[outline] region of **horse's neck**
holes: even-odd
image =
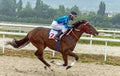
[[[83,33],[84,32],[80,31],[73,30],[71,31],[70,35],[77,41],[79,40]],[[74,33],[79,39],[75,38],[75,36],[73,34]],[[73,33],[72,32],[73,31]]]
[[[79,31],[75,31],[74,29],[75,34],[80,38],[82,36],[83,32]]]

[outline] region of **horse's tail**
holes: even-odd
[[[28,36],[28,35],[23,38],[24,39],[19,40],[13,39],[10,43],[10,41],[5,44],[10,45],[14,47],[15,48],[21,48],[25,46],[30,42]]]

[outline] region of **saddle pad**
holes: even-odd
[[[58,33],[59,32],[53,29],[51,29],[49,33],[49,39],[54,39],[54,38]]]

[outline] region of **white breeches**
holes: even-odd
[[[63,24],[59,24],[55,21],[53,21],[51,25],[52,25],[52,28],[56,30],[60,30],[64,33],[69,29],[65,28]]]

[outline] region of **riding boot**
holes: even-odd
[[[54,39],[57,40],[61,40],[59,38],[61,34],[63,34],[61,31],[59,32],[58,33],[55,37]]]

